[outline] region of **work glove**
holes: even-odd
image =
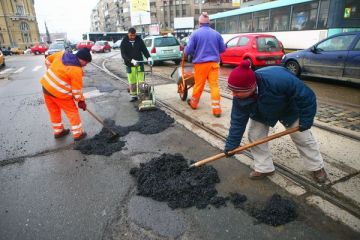
[[[149,65],[153,66],[154,63],[152,58],[150,56],[147,60]]]
[[[86,109],[87,105],[86,105],[85,101],[79,101],[78,103],[78,107],[84,111],[86,111]]]
[[[229,149],[224,149],[224,151],[223,151],[226,156],[226,157],[230,157],[234,155],[236,153],[228,153],[234,149],[228,150]]]
[[[138,63],[136,60],[132,59],[131,62],[135,67],[136,65],[137,67]]]

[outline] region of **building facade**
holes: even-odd
[[[198,25],[198,18],[201,12],[207,12],[211,14],[238,8],[238,6],[233,6],[232,0],[150,0],[150,8],[151,24],[159,25],[161,32],[173,32],[177,30],[174,27],[174,18],[190,17],[194,17],[194,26]],[[117,32],[126,31],[131,27],[130,6],[130,0],[99,0],[91,15],[91,32]],[[139,26],[133,26],[140,32],[142,31],[149,32],[149,24]]]
[[[0,0],[0,43],[1,47],[17,47],[23,49],[25,49],[35,43],[38,43],[40,39],[39,31],[34,7],[34,0]]]

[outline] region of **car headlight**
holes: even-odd
[[[283,55],[281,59],[282,60],[284,60],[286,57],[286,55]]]

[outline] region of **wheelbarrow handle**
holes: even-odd
[[[299,130],[299,126],[291,128],[290,128],[284,131],[271,135],[261,139],[245,145],[241,146],[238,147],[230,151],[229,150],[229,154],[234,154],[252,147],[261,144],[272,140],[283,136],[289,134],[293,133]],[[222,153],[215,155],[197,162],[189,166],[192,167],[198,167],[207,163],[226,157],[225,153]]]

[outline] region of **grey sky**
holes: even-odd
[[[35,0],[35,9],[40,32],[41,33],[45,33],[45,27],[44,22],[46,21],[48,28],[50,32],[67,32],[68,36],[68,39],[74,41],[81,40],[82,36],[82,33],[89,32],[90,30],[90,18],[91,10],[95,7],[98,0],[62,0],[58,1],[48,0]]]

